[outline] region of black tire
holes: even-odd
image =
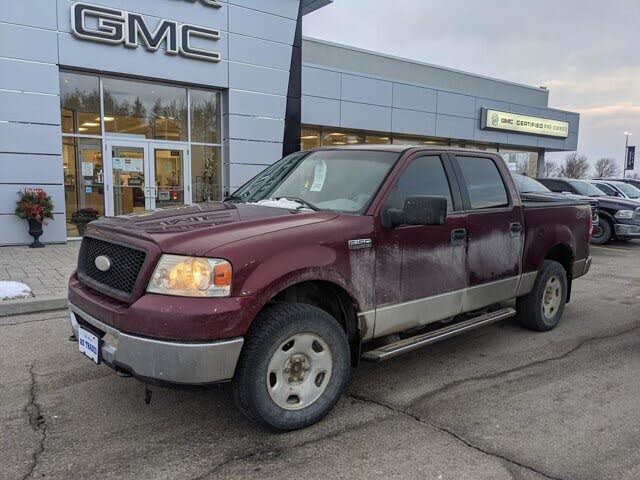
[[[611,225],[607,219],[600,218],[598,223],[594,229],[593,236],[591,242],[596,245],[602,245],[607,243],[611,240],[613,233],[613,229]]]
[[[532,291],[528,295],[518,298],[517,304],[518,319],[523,326],[529,329],[537,331],[549,331],[556,327],[563,314],[567,296],[567,276],[564,268],[560,263],[550,260],[545,260],[538,274]],[[556,294],[558,295],[559,303],[555,305]],[[553,278],[556,283],[552,283]]]
[[[350,372],[350,354],[348,340],[345,332],[335,318],[319,308],[305,304],[289,304],[281,303],[266,307],[254,321],[246,338],[233,381],[233,395],[238,408],[251,420],[271,428],[282,430],[293,430],[303,428],[318,422],[333,408],[348,384]],[[284,365],[291,371],[295,363],[300,367],[299,357],[304,357],[309,367],[316,361],[313,352],[309,357],[299,352],[303,344],[302,340],[288,341],[295,336],[300,339],[319,338],[328,348],[329,357],[323,357],[326,365],[331,365],[326,378],[314,373],[316,368],[308,368],[313,374],[297,371],[304,378],[297,378],[291,383],[293,373],[283,373],[288,370],[278,368],[271,371],[272,361],[276,363],[278,358],[288,357]],[[294,404],[285,408],[277,405],[274,391],[282,389],[289,396],[291,388],[298,388],[304,383],[310,389],[309,379],[317,386],[313,393],[320,396],[305,406],[298,406],[295,402],[302,404],[302,396],[293,395],[287,397],[287,404],[292,397]],[[324,347],[313,340],[312,347],[316,354],[323,355],[327,353]],[[319,377],[322,391],[317,387]],[[293,357],[297,360],[291,363]]]

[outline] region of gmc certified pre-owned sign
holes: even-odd
[[[567,138],[569,134],[569,123],[565,121],[561,121],[506,112],[483,108],[481,128],[484,129],[516,132],[521,133],[563,138]]]
[[[142,44],[148,51],[156,52],[163,44],[168,55],[177,55],[215,62],[219,62],[221,57],[219,52],[200,46],[196,48],[193,44],[194,39],[209,41],[214,45],[220,38],[220,31],[213,29],[161,19],[154,30],[150,28],[142,15],[120,10],[78,2],[72,5],[71,27],[73,35],[80,39],[116,45],[122,44],[130,48],[137,48]],[[199,0],[208,6],[219,8],[220,4],[211,1]],[[186,0],[192,2],[196,0]]]

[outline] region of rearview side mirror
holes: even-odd
[[[395,227],[405,225],[444,225],[447,213],[447,200],[445,197],[431,196],[412,196],[405,199],[404,208],[401,210],[391,208],[388,212],[391,227]]]

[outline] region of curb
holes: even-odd
[[[68,307],[68,301],[67,297],[46,296],[42,296],[37,298],[16,300],[6,300],[0,302],[0,317],[42,312],[54,310],[65,309]]]

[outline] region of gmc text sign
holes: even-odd
[[[161,19],[154,30],[149,27],[142,15],[121,10],[79,2],[72,5],[71,20],[72,33],[75,37],[86,40],[115,45],[122,44],[130,48],[137,48],[142,44],[148,51],[156,52],[163,44],[167,55],[180,55],[186,57],[215,62],[219,62],[221,58],[220,53],[212,50],[193,46],[192,40],[196,38],[217,42],[220,38],[220,31],[213,29]],[[216,8],[221,6],[216,2],[201,0],[205,4]],[[186,0],[192,3],[196,0]]]

